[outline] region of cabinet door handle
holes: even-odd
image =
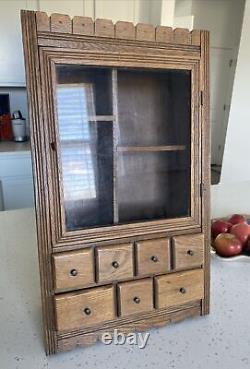
[[[87,315],[91,315],[91,309],[87,307],[84,309],[84,313]]]
[[[179,293],[185,294],[187,292],[185,288],[183,287],[182,288],[181,287],[179,291],[181,292]]]
[[[133,301],[137,304],[139,304],[141,300],[140,299],[139,297],[134,297]]]
[[[190,249],[190,250],[187,251],[187,254],[191,256],[195,255],[194,254],[194,251]]]
[[[157,256],[153,255],[151,258],[152,261],[154,262],[158,262],[159,260]]]
[[[78,271],[76,269],[72,269],[71,271],[70,269],[70,275],[73,276],[77,276],[78,275]]]
[[[117,261],[113,261],[112,264],[112,266],[116,269],[119,267],[119,263]]]

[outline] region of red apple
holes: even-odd
[[[232,256],[239,255],[242,251],[242,245],[240,241],[232,234],[228,233],[220,233],[216,238],[214,242],[214,246],[216,251],[219,255],[227,257]]]
[[[231,229],[230,228],[230,233],[234,235],[240,241],[243,246],[246,244],[248,239],[250,235],[250,226],[246,223],[241,223],[233,225]]]
[[[231,224],[235,225],[236,224],[243,223],[247,223],[247,220],[245,216],[238,214],[234,214],[234,216],[233,214],[229,220],[228,220]]]
[[[217,220],[213,222],[211,226],[211,230],[213,237],[215,237],[219,234],[221,233],[225,233],[229,232],[229,231],[232,226],[232,224],[226,221],[222,220]]]

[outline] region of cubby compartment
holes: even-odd
[[[190,165],[186,153],[177,151],[178,152],[138,152],[134,153],[128,152],[124,153],[119,156],[118,177],[118,187],[117,191],[119,223],[133,221],[160,219],[174,217],[188,216],[190,213],[190,173],[189,169]]]
[[[164,150],[164,146],[173,145],[177,145],[177,149],[185,146],[188,150],[190,143],[191,103],[191,75],[190,71],[180,70],[165,70],[119,69],[117,74],[118,96],[118,121],[119,125],[118,138],[118,142],[121,147],[132,146],[153,147],[162,146],[158,149]]]

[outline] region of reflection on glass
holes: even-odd
[[[102,74],[102,70],[90,70],[61,66],[57,67],[57,87],[56,91],[58,124],[58,130],[60,146],[60,151],[59,156],[60,162],[62,187],[66,226],[67,230],[72,230],[87,227],[110,224],[112,223],[112,198],[113,194],[112,183],[112,172],[113,168],[112,155],[112,122],[100,122],[96,113],[98,100],[103,93],[102,91],[103,87],[97,81]],[[78,84],[75,80],[79,80]]]
[[[96,198],[95,170],[96,166],[96,138],[97,134],[96,129],[96,125],[88,121],[88,115],[94,115],[93,89],[91,85],[84,84],[74,85],[59,85],[57,88],[57,93],[58,113],[61,154],[62,171],[64,188],[64,201],[71,201],[83,199],[92,199]]]

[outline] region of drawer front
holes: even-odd
[[[93,252],[91,248],[82,250],[71,252],[56,254],[53,255],[53,259],[55,284],[55,290],[57,291],[65,289],[71,289],[83,287],[88,285],[94,282]]]
[[[144,279],[146,280],[141,280],[129,282],[125,282],[118,285],[119,310],[119,313],[122,317],[142,312],[153,311],[153,283],[152,279]]]
[[[97,265],[97,278],[98,282],[118,280],[133,277],[133,244],[123,244],[118,246],[96,247]]]
[[[159,308],[171,307],[172,306],[184,304],[193,301],[202,299],[204,296],[204,278],[203,269],[198,269],[200,270],[195,270],[183,272],[175,273],[163,276],[156,277],[156,307]]]
[[[204,260],[204,234],[195,234],[191,235],[179,236],[173,237],[174,251],[174,259],[175,269],[179,269],[199,266],[203,264]]]
[[[137,268],[137,272],[139,276],[147,275],[150,274],[166,272],[170,270],[170,243],[168,238],[163,238],[159,239],[149,240],[144,241],[140,241],[136,243]]]
[[[99,287],[90,289],[80,293],[72,293],[55,296],[55,310],[57,329],[59,331],[64,331],[78,329],[82,327],[86,327],[114,319],[115,317],[115,307],[113,287],[107,286],[109,287]]]

